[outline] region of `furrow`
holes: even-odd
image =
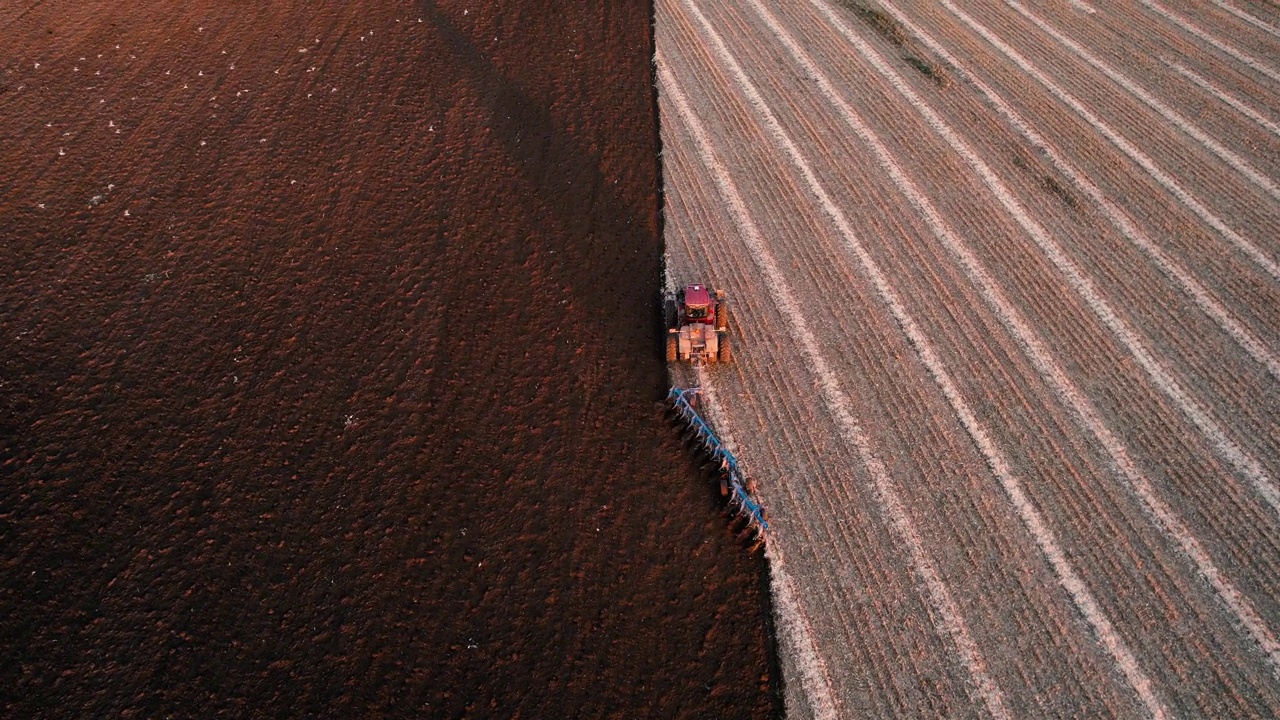
[[[1216,509],[1214,505],[1220,505],[1225,496],[1202,483],[1204,473],[1189,469],[1180,462],[1170,470],[1185,478],[1179,492],[1192,494],[1211,499],[1195,504],[1200,510],[1192,512],[1198,522],[1213,527],[1217,540],[1213,545],[1219,553],[1236,554],[1237,560],[1227,560],[1227,564],[1260,569],[1270,568],[1268,577],[1274,579],[1276,575],[1274,565],[1268,558],[1274,558],[1275,538],[1273,533],[1259,538],[1255,536],[1248,542],[1240,541],[1241,533],[1254,532],[1260,528],[1274,528],[1274,519],[1258,518],[1248,508],[1249,503],[1232,508]],[[1264,398],[1270,391],[1266,385],[1250,393],[1246,389],[1245,394],[1233,394],[1236,389],[1229,381],[1241,376],[1230,373],[1216,372],[1220,367],[1219,356],[1204,354],[1200,332],[1185,335],[1194,352],[1202,355],[1205,359],[1200,366],[1209,372],[1213,382],[1226,382],[1233,392],[1227,395],[1237,399],[1236,406],[1240,409],[1232,416],[1236,418],[1252,415],[1258,418],[1257,425],[1265,438],[1268,426],[1266,405],[1259,405],[1255,400],[1260,392]],[[1153,448],[1147,453],[1148,458],[1163,466],[1165,459],[1185,455],[1186,451],[1176,445],[1170,445],[1167,452]],[[1149,431],[1130,435],[1138,442],[1145,446],[1156,440],[1177,437],[1157,428],[1153,428]],[[1132,417],[1142,418],[1149,417],[1129,400],[1115,400],[1124,403],[1118,406]],[[1253,592],[1256,597],[1269,605],[1273,604],[1274,593],[1260,588]],[[1260,540],[1269,549],[1250,552],[1249,548],[1255,546]],[[1252,520],[1246,523],[1241,523],[1240,509]],[[1027,291],[1034,297],[1039,292],[1032,283]],[[1123,275],[1116,280],[1121,283],[1133,279]],[[1112,395],[1108,393],[1105,397],[1110,404]],[[904,17],[898,14],[898,21],[905,21]],[[1255,574],[1252,580],[1257,580],[1262,578]],[[1176,323],[1178,315],[1171,315]],[[935,43],[934,50],[941,50]],[[1186,354],[1189,350],[1183,349],[1181,353]],[[964,69],[960,66],[962,77]]]
[[[812,72],[812,69],[810,69],[810,72]]]
[[[848,400],[824,358],[785,279],[776,265],[726,169],[712,153],[704,131],[671,78],[667,77],[664,85],[671,88],[670,99],[702,149],[703,159],[712,170],[722,195],[732,208],[735,219],[777,302],[791,319],[793,335],[820,384],[822,398],[837,422],[844,440],[854,447],[863,465],[873,480],[879,502],[900,541],[907,547],[915,570],[937,616],[938,630],[950,638],[977,691],[978,698],[995,718],[1008,717],[1001,692],[992,681],[952,598],[950,593],[924,549],[917,529],[905,512],[881,461],[875,456],[862,429],[848,411]],[[712,36],[697,8],[688,8],[700,21],[706,35]]]
[[[1142,4],[1168,21],[1213,47],[1226,54],[1259,73],[1275,81],[1280,81],[1280,70],[1269,64],[1265,63],[1238,49],[1229,43],[1209,33],[1181,15],[1152,0],[1141,0]]]
[[[776,428],[799,427],[806,427],[813,424],[813,419],[809,417],[808,421],[802,420],[798,420],[792,421],[791,419],[787,419],[781,423],[772,424],[772,427]],[[793,390],[790,396],[785,393],[779,393],[775,396],[766,396],[769,397],[797,397],[796,393]],[[759,338],[752,338],[748,337],[743,339],[754,344]],[[868,501],[872,500],[872,498],[864,498],[860,505],[867,505]],[[778,361],[778,363],[785,363],[786,355],[782,355]],[[831,523],[831,527],[837,527],[837,523]],[[910,656],[914,653],[904,653],[905,656]],[[890,665],[890,662],[883,662],[886,666]],[[916,675],[919,675],[919,669],[915,670]],[[834,542],[838,543],[838,536],[837,535]],[[798,445],[802,448],[806,445]],[[824,495],[818,495],[818,497],[824,497]],[[667,127],[671,127],[668,122]],[[823,265],[817,264],[816,266],[821,266]],[[845,505],[848,506],[856,506],[854,505]],[[717,98],[720,94],[716,94]],[[812,392],[812,388],[810,388],[810,392]],[[875,564],[872,568],[876,568]],[[893,661],[892,656],[890,661]],[[687,77],[686,75],[681,77]],[[671,228],[671,225],[667,226]],[[876,665],[872,666],[876,668]]]
[[[893,545],[890,537],[854,543],[855,529],[868,529],[870,518],[856,519],[846,509],[872,506],[870,496],[846,500],[843,513],[834,512],[826,501],[844,485],[828,475],[827,468],[853,467],[857,459],[829,449],[836,439],[804,438],[796,434],[798,428],[816,428],[815,417],[799,415],[794,406],[812,393],[812,388],[791,384],[788,374],[751,369],[741,371],[767,381],[752,394],[757,401],[746,403],[746,408],[754,408],[756,432],[752,435],[766,440],[739,457],[750,468],[754,458],[763,455],[772,460],[764,466],[790,471],[790,476],[758,475],[766,501],[775,496],[770,489],[775,486],[798,511],[787,514],[787,507],[771,503],[776,531],[775,544],[786,545],[797,530],[804,534],[800,549],[809,554],[800,567],[817,569],[832,563],[832,552],[846,546],[849,556],[858,559],[856,570],[844,570],[845,583],[825,575],[824,588],[819,591],[823,607],[840,608],[835,621],[857,620],[856,612],[846,619],[844,613],[853,611],[846,592],[847,583],[858,580],[868,588],[890,588],[891,595],[906,596],[898,583],[885,574],[898,563],[886,562],[881,549],[870,556],[860,548],[884,548]],[[862,641],[867,634],[887,638],[900,636],[880,620],[894,616],[881,599],[874,599],[874,611],[860,622],[861,634],[844,627],[845,639],[837,644],[825,643],[822,648],[829,654],[842,649],[871,652],[871,656],[857,664],[879,683],[880,706],[890,697],[889,707],[899,707],[898,713],[919,711],[898,693],[893,669],[904,658],[910,660],[918,654],[905,648],[889,656]],[[754,349],[772,347],[765,367],[785,367],[788,353],[776,343],[787,333],[765,329],[785,326],[785,319],[761,323],[762,319],[776,314],[774,307],[757,307],[751,294],[734,293],[738,317],[754,319],[741,333],[743,342]],[[743,261],[717,250],[738,243],[703,243],[699,250],[708,255],[707,267],[736,268]],[[728,288],[750,288],[750,278],[729,277]],[[795,495],[796,486],[805,487],[811,503]],[[920,676],[921,667],[903,668],[912,678]],[[708,227],[703,219],[693,218],[694,227]],[[820,459],[813,449],[819,446],[828,448]],[[824,548],[822,556],[811,556],[816,548]],[[816,518],[822,530],[811,527]],[[734,365],[750,364],[750,357]],[[885,650],[897,643],[884,643]]]
[[[1103,323],[1111,330],[1148,374],[1152,383],[1167,396],[1213,445],[1215,452],[1234,468],[1276,512],[1280,515],[1280,492],[1259,461],[1228,437],[1224,429],[1197,401],[1193,400],[1129,327],[1100,295],[1093,284],[1067,256],[1045,230],[1028,215],[981,159],[969,153],[971,165],[986,180],[998,199],[1019,222]],[[953,5],[949,0],[940,0],[941,4],[976,31],[990,35],[988,31]],[[954,139],[958,153],[964,145],[963,141],[947,130]],[[932,124],[931,112],[922,107],[921,111]],[[999,42],[999,38],[989,37],[993,43]]]
[[[1274,136],[1280,137],[1280,125],[1270,120],[1244,101],[1183,66],[1175,61],[1169,60],[1169,65],[1178,73],[1209,94],[1266,130]]]
[[[1057,170],[1069,179],[1088,196],[1117,231],[1152,260],[1158,269],[1172,280],[1243,349],[1275,378],[1280,380],[1280,359],[1255,335],[1241,324],[1194,276],[1160,248],[1124,211],[1107,197],[1100,188],[1072,165],[992,88],[966,69],[963,63],[907,18],[890,5],[885,9],[926,46],[941,58],[983,95],[987,102],[1036,149],[1043,153]]]
[[[973,84],[1033,145],[1045,153],[1058,168],[1090,196],[1121,233],[1145,251],[1166,274],[1183,286],[1207,314],[1213,317],[1260,363],[1265,365],[1274,377],[1280,378],[1280,363],[1243,329],[1181,268],[1176,265],[1088,180],[1067,163],[1049,144],[981,80],[968,73],[962,64],[906,18],[897,13],[895,18]],[[1175,539],[1218,593],[1240,624],[1259,644],[1271,658],[1273,666],[1280,667],[1280,645],[1253,608],[1210,559],[1201,544],[1172,510],[1155,492],[1147,478],[1130,458],[1127,449],[1102,421],[1092,406],[1067,395],[1068,399],[1109,453],[1118,469],[1166,533]]]
[[[803,389],[770,382],[772,386],[755,406],[757,413],[768,413],[769,419],[759,415],[757,425],[776,429],[767,448],[756,447],[740,454],[740,460],[750,468],[757,454],[771,456],[773,468],[789,467],[802,469],[795,478],[758,477],[765,485],[765,498],[769,498],[769,479],[788,496],[790,507],[803,506],[794,493],[793,483],[798,480],[815,487],[824,473],[822,463],[809,451],[815,444],[795,435],[795,429],[812,426],[792,412],[789,404],[769,402],[767,398],[804,398]],[[839,522],[832,519],[827,507],[817,506],[818,512],[779,513],[780,507],[772,505],[775,530],[774,544],[785,544],[797,533],[801,538],[800,547],[807,551],[812,548],[846,548],[846,555],[859,557],[848,534],[840,532]],[[750,286],[744,277],[726,277],[728,269],[733,268],[736,276],[745,271],[737,270],[743,259],[710,249],[731,246],[732,242],[708,243],[704,240],[697,250],[708,255],[706,266],[719,268],[718,276],[727,280],[730,288]],[[776,344],[785,333],[749,333],[743,333],[743,340],[760,349],[772,347],[768,355],[779,360],[785,357],[785,349]],[[822,596],[835,607],[846,607],[841,581],[822,572]],[[866,578],[878,587],[890,584],[884,576],[877,576],[877,566],[861,562],[856,570],[846,568],[842,575],[849,578]],[[864,646],[846,625],[843,630],[843,644],[854,652]],[[874,669],[890,666],[886,658],[874,656],[858,665]],[[810,557],[804,567],[811,569],[825,567],[827,563],[817,563]],[[762,320],[768,313],[749,307],[752,317]],[[741,311],[748,304],[735,294],[734,306]],[[892,687],[882,685],[881,697],[893,697]],[[685,254],[692,257],[695,252],[694,244],[685,242]],[[821,691],[814,693],[816,706],[822,706]],[[771,447],[774,437],[783,444],[782,450]],[[709,227],[695,218],[691,225],[698,227]],[[785,319],[768,324],[773,327],[784,325]],[[841,613],[836,620],[843,624],[846,618]],[[819,529],[815,529],[812,520],[820,520]],[[832,649],[825,644],[822,649],[829,654]]]
[[[813,426],[813,418],[785,417],[779,422],[768,423],[767,428],[774,428],[773,433],[780,429]],[[765,397],[793,398],[803,397],[812,392],[811,388],[793,388],[779,387],[777,392],[769,393]],[[829,488],[823,488],[821,492],[815,493],[814,498],[825,499],[828,492],[835,495],[841,491],[840,484],[836,483]],[[744,328],[744,341],[753,346],[757,342],[767,344],[764,338],[752,337],[751,328]],[[872,497],[868,496],[863,498],[851,498],[859,503],[854,504],[846,503],[843,507],[860,507],[874,504]],[[802,453],[809,447],[814,443],[792,443],[792,452],[796,452],[798,447]],[[870,575],[874,576],[879,569],[879,565],[883,564],[883,560],[872,559],[870,566],[872,571]],[[878,663],[872,668],[889,667],[899,659],[895,657],[889,657],[888,662]],[[833,541],[835,546],[839,546],[839,534],[832,539],[816,546],[821,547],[829,547]],[[856,463],[856,458],[850,457],[846,463],[837,458],[834,464],[838,467]],[[785,365],[787,356],[783,355],[775,361],[774,366]],[[918,677],[928,669],[916,667],[912,672]],[[918,709],[912,710],[912,705],[903,705],[907,712],[918,712]],[[772,382],[776,375],[764,372],[761,376],[768,377]],[[918,653],[901,653],[908,658],[914,657]],[[822,463],[815,461],[816,466],[820,468]],[[743,283],[742,287],[748,287],[750,283]],[[889,628],[885,628],[886,632],[893,633]],[[831,522],[831,526],[835,527],[837,523]],[[742,309],[742,304],[738,303],[740,310]],[[769,433],[765,433],[765,437],[769,437]],[[892,683],[899,679],[891,679]],[[786,333],[777,333],[782,336]],[[946,713],[945,709],[939,711]],[[784,409],[790,406],[784,405]],[[885,547],[882,543],[879,547]],[[789,482],[786,487],[790,487]],[[868,574],[864,573],[864,577]]]
[[[932,266],[927,263],[923,263],[919,265],[925,267],[923,268],[928,268],[928,266]],[[828,131],[828,135],[825,137],[834,137]],[[976,374],[982,374],[982,370],[978,370],[980,371]],[[1090,515],[1084,515],[1086,519]],[[1105,542],[1107,541],[1102,541]]]
[[[1213,212],[1197,197],[1183,186],[1139,148],[1083,105],[1075,96],[1069,93],[989,29],[947,0],[940,0],[939,4],[1008,59],[1027,76],[1038,82],[1059,101],[1066,105],[1146,172],[1154,180],[1202,221],[1255,263],[1276,281],[1280,281],[1280,266],[1269,253],[1231,228],[1227,222]]]
[[[1098,609],[1092,595],[1066,560],[1051,532],[1023,493],[1020,482],[1012,475],[1002,455],[997,451],[957,390],[935,352],[906,312],[896,294],[858,242],[843,215],[814,177],[792,142],[774,118],[704,17],[695,8],[691,10],[727,67],[737,76],[739,85],[751,99],[756,111],[769,126],[770,132],[808,181],[812,190],[862,261],[865,271],[872,277],[883,300],[889,305],[926,365],[1005,488],[1020,515],[1050,561],[1059,577],[1116,661],[1118,666],[1153,716],[1163,716],[1167,713],[1162,702],[1156,698],[1148,680],[1130,651]],[[941,219],[892,162],[878,140],[870,136],[865,126],[855,126],[854,130],[876,149],[887,171],[900,180],[900,186],[910,195],[920,211],[931,216],[931,222],[941,227]],[[770,22],[775,35],[798,54],[794,41],[774,23]],[[756,3],[752,3],[758,13],[771,20],[766,11]],[[802,61],[811,76],[817,76],[816,70]],[[1012,310],[1006,303],[1000,302],[1006,315]],[[952,234],[943,228],[941,236],[948,238]]]
[[[1252,25],[1277,38],[1280,38],[1280,28],[1277,27],[1258,18],[1223,0],[1211,0],[1212,3],[1242,20]]]
[[[1195,140],[1275,200],[1280,200],[1280,187],[1248,162],[1210,136],[1189,120],[1169,107],[1122,73],[1107,64],[1015,0],[1005,0],[1006,4],[1062,45],[1070,49],[1074,54],[1159,114],[1164,120]],[[1149,8],[1155,5],[1149,0],[1142,0]]]

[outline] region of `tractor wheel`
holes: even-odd
[[[664,301],[663,306],[664,320],[665,328],[669,329],[677,327],[678,319],[678,309],[675,301],[669,298]]]
[[[716,312],[717,331],[724,332],[729,329],[729,324],[730,312],[727,302],[722,301],[718,304]]]
[[[728,334],[721,334],[719,338],[718,355],[718,361],[721,363],[727,363],[731,361],[732,357],[730,338]]]
[[[677,361],[678,357],[678,350],[677,337],[672,334],[668,334],[666,341],[666,361],[669,363],[673,363]]]

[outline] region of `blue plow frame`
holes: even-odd
[[[722,443],[691,402],[691,398],[695,397],[701,391],[700,387],[682,388],[672,386],[666,399],[694,432],[712,459],[719,463],[722,471],[726,476],[731,493],[730,504],[738,513],[747,517],[749,525],[757,528],[761,538],[765,537],[769,530],[763,507],[751,497],[747,490],[748,481],[736,458]]]

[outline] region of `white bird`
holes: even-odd
[[[65,153],[63,149],[61,148],[60,147],[58,152],[59,156],[65,156]]]

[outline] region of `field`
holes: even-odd
[[[769,591],[762,557],[746,555],[725,532],[714,492],[661,414],[665,377],[653,304],[661,279],[662,246],[650,7],[642,3],[284,2],[257,3],[30,0],[0,6],[0,372],[0,715],[7,718],[318,717],[613,717],[766,718],[781,710],[779,674],[770,668]]]
[[[668,273],[672,284],[708,279],[731,297],[738,338],[734,364],[675,374],[705,387],[710,414],[759,483],[774,526],[769,552],[789,717],[1277,717],[1280,711],[1280,103],[1280,7],[1268,2],[940,0],[936,3],[846,0],[657,1],[656,26]]]

